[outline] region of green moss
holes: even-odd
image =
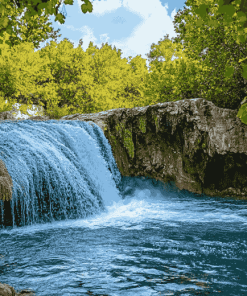
[[[188,172],[188,173],[192,175],[196,173],[196,170],[194,169],[193,168],[190,161],[186,158],[188,157],[184,157],[183,160],[185,165],[184,170]]]
[[[125,130],[124,141],[124,145],[128,151],[129,154],[131,158],[134,158],[134,145],[132,139],[132,132],[131,132],[127,129]]]
[[[159,128],[158,117],[156,116],[154,116],[154,118],[156,129],[156,134],[158,132]]]
[[[144,118],[140,118],[140,122],[139,127],[142,132],[142,133],[146,133],[146,120]]]
[[[113,143],[112,147],[113,146],[115,147],[112,149],[116,151],[117,144],[116,137],[110,133],[111,143]],[[121,164],[118,164],[121,166],[119,168],[120,172],[123,172],[123,166],[122,168]]]
[[[123,123],[119,125],[119,124],[115,127],[117,132],[123,139],[124,145],[127,150],[128,150],[128,153],[133,159],[134,155],[134,145],[132,139],[132,132],[127,129],[125,129],[125,122],[127,121],[123,121]]]
[[[195,150],[197,150],[201,148],[204,148],[202,149],[206,148],[206,143],[201,143],[201,141],[199,138],[197,142],[198,142],[198,145],[195,146]]]
[[[119,124],[115,126],[115,127],[118,134],[119,129]]]
[[[199,172],[194,169],[193,168],[190,161],[185,157],[186,158],[183,158],[185,165],[185,170],[189,173],[193,175],[194,174],[198,173]],[[194,150],[195,152],[200,149],[205,149],[206,147],[206,143],[204,143],[199,139],[197,139],[197,142],[196,140]]]
[[[110,137],[115,146],[116,149],[117,144],[116,139],[114,135],[110,134]]]

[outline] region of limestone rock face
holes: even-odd
[[[174,181],[177,187],[199,194],[203,193],[210,196],[228,196],[247,200],[247,126],[242,123],[240,119],[236,117],[238,110],[234,110],[216,107],[212,102],[201,98],[161,103],[154,105],[143,107],[115,109],[91,114],[77,114],[64,116],[59,120],[71,120],[92,121],[100,127],[111,145],[114,156],[119,170],[123,176],[144,176],[165,182]],[[48,120],[43,117],[35,120]]]
[[[201,98],[162,103],[150,106],[133,108],[129,109],[125,108],[111,110],[94,114],[80,114],[64,116],[60,120],[91,120],[100,126],[111,145],[118,168],[123,176],[147,176],[164,182],[173,181],[180,190],[184,189],[199,194],[203,193],[210,196],[226,196],[247,199],[247,126],[242,123],[240,119],[236,117],[238,110],[234,110],[216,107],[213,103]]]

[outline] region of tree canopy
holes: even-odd
[[[211,28],[217,28],[221,25],[216,17],[223,16],[223,23],[226,33],[231,34],[234,39],[238,44],[242,44],[246,42],[247,24],[247,1],[245,0],[205,0],[188,0],[184,3],[188,6],[191,6],[191,10],[193,15],[197,15],[197,19],[187,24],[188,30],[192,29],[195,25],[200,28],[206,25]],[[233,67],[228,65],[226,67],[226,77],[230,77],[233,73]],[[247,80],[247,65],[243,65],[243,77]],[[242,62],[247,59],[246,57],[238,61]]]
[[[17,45],[17,31],[15,30],[16,24],[16,16],[21,14],[25,8],[27,8],[22,18],[23,22],[29,23],[29,27],[33,26],[37,28],[37,20],[41,15],[43,11],[46,17],[47,15],[46,21],[50,15],[55,15],[55,21],[59,21],[62,25],[65,21],[65,16],[60,12],[58,10],[62,3],[61,0],[1,0],[0,5],[0,44],[4,43],[3,42],[3,33],[6,32],[11,36],[14,36],[15,40],[14,44],[10,44],[14,41],[11,38],[5,42],[10,45]],[[81,10],[84,14],[88,12],[92,12],[93,7],[92,3],[88,0],[81,0],[86,3],[81,5]],[[48,28],[50,23],[48,23],[44,29],[43,35],[36,34],[36,41],[43,41],[41,37],[44,37],[46,32],[52,32]],[[64,0],[64,4],[73,5],[74,1],[72,0]],[[19,38],[19,43],[21,42]],[[27,39],[27,36],[24,37]],[[0,53],[1,56],[1,50]]]
[[[210,27],[207,25],[197,25],[198,16],[194,13],[192,8],[187,8],[182,11],[179,11],[175,17],[173,22],[177,33],[179,33],[178,37],[173,38],[179,45],[183,40],[183,47],[187,54],[191,59],[199,61],[211,68],[211,70],[204,78],[203,84],[208,87],[208,92],[212,92],[212,96],[218,95],[218,105],[227,108],[238,109],[241,102],[245,96],[246,92],[245,84],[247,81],[243,78],[241,65],[238,60],[247,56],[247,43],[238,44],[229,30],[224,25],[222,15],[215,15],[213,20],[217,19],[217,27]],[[233,70],[231,77],[226,75],[226,65],[232,66]],[[211,9],[212,10],[214,4],[212,4]]]
[[[176,94],[180,97],[202,95],[209,98],[216,96],[223,98],[217,102],[221,107],[225,107],[223,97],[225,97],[225,106],[235,108],[246,92],[244,83],[247,78],[246,36],[247,30],[247,9],[246,0],[187,0],[185,4],[189,7],[175,17],[175,25],[179,24],[179,28],[175,29],[181,34],[173,42],[165,40],[156,45],[156,51],[151,52],[149,57],[154,59],[152,63],[153,74],[148,75],[144,66],[145,61],[140,57],[132,58],[131,65],[132,73],[123,85],[118,90],[114,89],[115,98],[128,98],[131,93],[134,100],[141,94],[142,102],[151,103],[162,101],[172,100]],[[57,31],[53,32],[53,30],[47,22],[49,15],[56,15],[55,20],[63,24],[66,17],[58,10],[62,3],[61,0],[0,0],[0,46],[4,41],[9,47],[0,47],[0,56],[3,48],[5,52],[5,61],[10,49],[18,45],[31,44],[33,48],[39,48],[39,43],[51,37],[55,40]],[[48,69],[44,62],[44,51],[55,59],[54,52],[58,53],[53,44],[48,51],[41,50],[39,54],[42,59],[39,64],[48,71],[45,75],[50,82],[49,87],[53,89],[51,93],[56,97],[61,97],[51,84],[55,80],[50,63]],[[103,77],[97,81],[97,77],[102,77],[98,71],[105,71],[99,63],[93,66],[94,87],[98,85],[108,85],[108,92],[111,88],[109,82],[105,84]],[[247,125],[247,104],[243,104],[239,111],[238,115]],[[92,12],[93,8],[92,3],[88,0],[84,0],[81,9],[83,13]],[[103,58],[102,63],[106,52],[106,48],[98,54],[94,46],[95,56],[94,62]],[[134,73],[140,77],[134,81],[142,81],[141,85],[131,83],[130,77]],[[166,63],[161,63],[157,61],[156,56],[166,56]],[[175,61],[170,61],[173,51],[181,58]],[[8,71],[13,74],[11,67],[6,67],[3,78],[7,79]],[[40,76],[36,76],[35,80],[38,85],[44,83]],[[68,71],[61,65],[62,72],[58,69],[59,75]],[[65,0],[64,4],[73,5],[73,0]],[[17,17],[25,11],[23,17],[18,22]],[[70,105],[69,101],[64,99],[59,104],[66,101]],[[186,20],[186,24],[182,24],[182,20]],[[45,90],[40,87],[38,92]],[[206,48],[206,54],[201,53]],[[184,54],[180,51],[183,46]],[[142,100],[145,93],[146,100]],[[44,97],[48,98],[48,92]],[[21,35],[21,40],[17,35]],[[28,93],[26,88],[25,93]]]
[[[217,38],[217,30],[213,30],[222,26],[222,22],[219,22],[219,17],[223,17],[221,19],[223,22],[224,30],[227,36],[231,35],[232,39],[239,45],[243,46],[246,44],[247,22],[247,1],[245,0],[198,0],[188,0],[184,3],[188,6],[191,6],[191,11],[194,16],[197,16],[197,18],[191,19],[187,24],[187,31],[186,36],[188,40],[189,40],[194,27],[201,28],[207,26],[210,32],[211,36],[214,34],[214,38]],[[245,56],[241,57],[238,61],[239,65],[241,65],[240,69],[242,77],[247,80],[247,58],[245,52]],[[224,74],[225,78],[232,78],[236,65],[231,64],[229,60],[225,65],[225,72]],[[240,118],[243,123],[247,124],[247,104],[243,104],[240,109],[237,116]],[[191,44],[193,40],[196,45],[198,41],[191,39]],[[225,44],[228,42],[225,40]]]
[[[34,48],[39,49],[40,47],[40,43],[50,38],[54,40],[61,36],[61,34],[57,35],[60,29],[54,31],[53,27],[51,27],[52,23],[48,21],[48,17],[43,13],[39,17],[38,15],[34,16],[27,22],[23,17],[19,18],[21,13],[20,14],[20,10],[13,6],[13,7],[8,6],[7,8],[8,12],[8,16],[13,19],[12,25],[12,29],[14,34],[10,35],[8,40],[6,40],[6,44],[8,44],[11,48],[19,44],[26,42],[33,42]],[[0,35],[3,35],[4,32],[7,32],[5,28],[0,28]],[[0,44],[4,43],[0,37]]]

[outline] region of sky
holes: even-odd
[[[139,55],[146,60],[146,64],[149,70],[149,62],[145,54],[150,52],[152,43],[157,44],[168,33],[170,39],[177,36],[173,23],[174,17],[179,9],[184,10],[186,0],[100,0],[102,1],[95,0],[91,1],[93,5],[93,12],[84,14],[81,10],[81,6],[84,2],[78,0],[74,0],[73,5],[61,5],[59,11],[66,16],[64,25],[54,21],[55,15],[50,16],[49,20],[52,24],[53,30],[62,29],[57,33],[62,35],[57,40],[58,43],[65,38],[74,43],[74,49],[78,46],[80,38],[84,41],[82,47],[85,52],[91,40],[98,48],[102,48],[102,43],[106,43],[122,50],[122,58],[134,57]],[[52,40],[51,38],[39,44],[41,48],[46,46],[46,43]]]

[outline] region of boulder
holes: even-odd
[[[35,295],[32,291],[28,290],[26,290],[26,289],[19,292],[16,292],[14,288],[7,284],[0,283],[0,296],[35,296]]]
[[[247,126],[236,116],[238,111],[215,106],[212,102],[201,98],[195,98],[163,103],[142,107],[114,109],[97,113],[87,114],[75,114],[65,116],[58,120],[72,120],[91,121],[97,124],[103,131],[111,146],[119,170],[123,176],[144,176],[165,182],[173,181],[180,190],[184,189],[195,193],[213,196],[232,197],[247,200]],[[43,117],[39,120],[47,120]]]

